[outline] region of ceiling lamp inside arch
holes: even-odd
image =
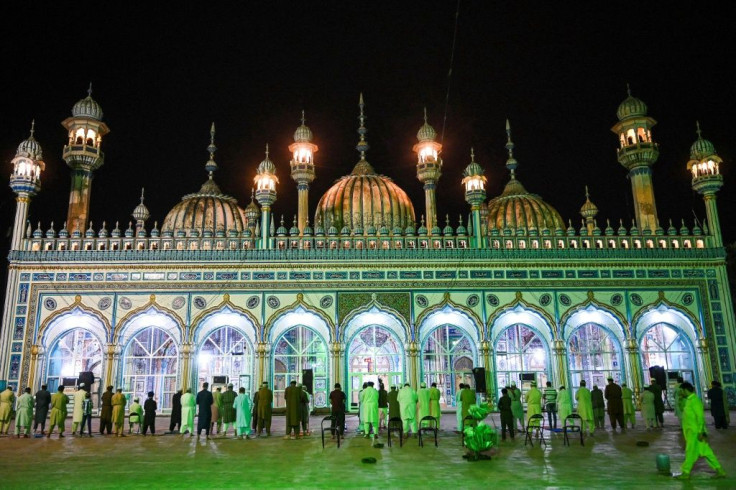
[[[360,125],[358,132],[360,139],[356,148],[360,153],[360,160],[355,166],[351,174],[338,179],[332,187],[321,197],[315,212],[315,222],[327,229],[333,226],[339,230],[346,226],[352,230],[384,226],[390,229],[397,227],[404,229],[415,222],[414,208],[406,193],[388,177],[378,174],[364,157],[369,146],[365,138],[367,130],[364,125],[365,119],[362,93],[360,99]]]
[[[509,153],[506,165],[511,173],[511,178],[501,195],[491,199],[488,203],[487,221],[489,229],[520,228],[530,229],[535,228],[539,230],[546,228],[552,230],[564,227],[564,222],[556,209],[547,203],[538,195],[529,193],[516,178],[515,173],[518,163],[513,156],[514,145],[511,139],[511,132],[510,125],[507,119],[506,125],[507,139],[506,147]]]
[[[213,179],[213,172],[218,169],[213,157],[217,148],[214,144],[215,127],[213,122],[211,129],[211,141],[208,147],[210,157],[205,167],[209,176],[198,192],[186,195],[182,199],[166,216],[161,229],[162,233],[178,233],[182,232],[187,236],[197,235],[202,236],[206,233],[226,233],[232,231],[242,232],[246,225],[244,210],[237,203],[236,199],[223,193]]]

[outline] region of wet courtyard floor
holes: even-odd
[[[384,448],[372,448],[370,440],[356,434],[357,417],[348,416],[348,435],[339,449],[327,433],[326,448],[322,449],[319,427],[322,417],[311,418],[312,435],[300,440],[284,440],[284,417],[273,417],[272,437],[246,440],[214,437],[209,440],[167,434],[169,417],[158,417],[156,437],[135,435],[119,438],[99,435],[95,418],[92,438],[70,437],[70,418],[65,438],[0,438],[0,488],[210,488],[265,487],[314,488],[318,487],[447,488],[701,488],[736,488],[736,429],[717,431],[709,425],[711,446],[728,474],[725,480],[711,480],[712,471],[703,460],[695,466],[691,482],[683,483],[657,473],[656,458],[658,454],[669,454],[673,471],[678,473],[684,454],[683,441],[674,416],[667,413],[664,429],[646,432],[643,428],[614,433],[609,427],[586,438],[584,447],[573,437],[570,447],[563,445],[562,433],[546,433],[547,447],[534,440],[534,447],[525,446],[523,434],[512,441],[502,442],[489,461],[469,462],[464,459],[460,435],[454,432],[455,414],[445,414],[442,421],[438,448],[429,440],[420,448],[415,437],[389,448],[384,433],[379,439]],[[360,462],[367,457],[376,458],[375,465]],[[647,447],[638,446],[637,441],[649,442]],[[498,414],[491,419],[498,424]]]

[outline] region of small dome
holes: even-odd
[[[199,192],[187,195],[168,213],[161,228],[161,232],[181,232],[190,236],[195,233],[201,237],[206,230],[214,234],[219,227],[227,231],[236,230],[239,234],[246,228],[244,210],[238,206],[236,199],[223,194],[215,182],[210,178],[202,186]]]
[[[21,142],[18,147],[16,153],[16,157],[19,156],[28,158],[32,160],[41,161],[43,157],[41,145],[35,139],[33,135],[34,131],[32,128],[29,138]]]
[[[690,149],[690,159],[693,160],[700,161],[717,154],[713,143],[706,139],[702,138],[702,134],[699,122],[696,122],[696,131],[698,138],[692,145]]]
[[[261,213],[260,209],[252,198],[250,202],[246,207],[244,211],[246,217],[249,223],[255,223],[260,217]]]
[[[320,198],[315,214],[315,222],[324,223],[326,227],[335,226],[339,228],[346,226],[354,228],[360,225],[365,229],[377,225],[384,225],[390,228],[398,226],[405,228],[414,221],[414,208],[406,193],[388,177],[376,174],[373,168],[365,159],[361,159],[354,168],[352,173],[337,180],[333,186]]]
[[[427,118],[427,112],[425,107],[424,112],[424,124],[419,130],[417,134],[417,138],[419,142],[426,141],[435,141],[437,134],[434,128],[428,123]]]
[[[270,159],[268,155],[268,150],[267,150],[265,159],[259,164],[258,169],[258,174],[268,173],[275,174],[276,169],[274,163]]]
[[[133,210],[132,217],[138,221],[146,221],[150,217],[150,213],[147,207],[142,202]]]
[[[91,96],[92,89],[90,84],[88,91],[88,96],[80,100],[73,106],[72,111],[73,117],[87,117],[101,121],[103,117],[103,112],[100,106]]]
[[[583,205],[580,210],[580,214],[585,218],[593,218],[597,215],[599,210],[595,204],[591,201],[589,197],[588,187],[586,185],[586,201]]]
[[[488,224],[490,229],[521,228],[530,228],[534,227],[538,229],[547,228],[553,229],[564,227],[564,223],[559,213],[539,196],[528,192],[518,180],[512,178],[507,184],[502,194],[488,201]]]
[[[619,105],[617,112],[617,118],[620,120],[630,117],[646,116],[648,109],[645,103],[639,99],[630,95]]]

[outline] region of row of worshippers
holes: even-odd
[[[436,383],[432,383],[429,389],[424,381],[416,392],[408,382],[399,390],[397,386],[392,386],[390,392],[386,391],[383,381],[379,378],[379,388],[375,389],[375,383],[371,381],[365,383],[359,394],[359,419],[358,430],[365,438],[378,436],[381,429],[385,429],[391,420],[400,421],[404,434],[417,436],[419,424],[429,424],[428,416],[434,418],[439,426],[441,415],[440,401],[441,395]],[[337,426],[342,434],[344,430],[345,397],[339,384],[335,384],[335,389],[330,395],[331,409]],[[476,403],[476,395],[469,385],[461,384],[456,394],[458,419],[462,421],[468,414],[469,406]],[[458,422],[458,431],[462,430],[462,423]]]
[[[192,437],[195,432],[194,419],[196,414],[197,420],[196,432],[199,439],[203,430],[207,439],[213,434],[218,434],[222,437],[227,437],[230,428],[232,427],[234,437],[241,439],[250,437],[250,430],[252,414],[251,407],[258,405],[258,396],[260,391],[256,395],[253,405],[244,387],[240,387],[237,393],[233,390],[234,385],[230,382],[223,393],[219,386],[213,393],[209,389],[209,383],[205,382],[195,396],[189,387],[186,391],[180,390],[172,396],[172,409],[170,420],[169,433],[178,433]],[[269,400],[269,407],[272,400],[272,393]],[[270,412],[269,414],[269,433],[270,431]]]

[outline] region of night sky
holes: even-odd
[[[0,48],[2,67],[0,154],[8,176],[17,144],[27,137],[31,119],[36,119],[36,137],[43,146],[46,165],[41,192],[31,203],[30,220],[46,230],[53,219],[57,232],[66,218],[71,173],[60,155],[67,136],[60,124],[93,82],[93,96],[103,108],[111,133],[102,141],[107,163],[95,173],[90,214],[96,230],[104,219],[111,230],[117,220],[125,230],[143,186],[152,220],[160,222],[183,195],[197,191],[204,181],[210,122],[217,123],[216,182],[245,207],[267,142],[281,182],[273,212],[286,215],[288,228],[296,211],[296,184],[289,178],[289,146],[303,108],[317,145],[317,177],[310,190],[310,218],[322,193],[357,163],[358,94],[365,93],[369,149],[367,158],[379,173],[390,176],[411,196],[418,218],[424,211],[423,189],[416,178],[414,145],[425,105],[437,133],[444,133],[444,169],[437,193],[440,226],[448,212],[455,227],[458,214],[468,214],[460,182],[472,147],[488,178],[488,199],[499,194],[507,181],[504,122],[511,119],[519,179],[530,192],[538,193],[578,228],[586,183],[599,210],[598,222],[602,229],[608,217],[616,229],[620,217],[629,227],[633,216],[630,185],[616,157],[617,137],[610,131],[628,84],[658,122],[652,133],[662,152],[653,172],[659,222],[705,219],[702,198],[691,190],[687,163],[697,120],[722,157],[725,185],[718,198],[725,242],[736,241],[736,183],[734,176],[736,98],[733,90],[735,3],[701,2],[680,8],[669,2],[460,2],[453,72],[448,79],[457,4],[453,1],[420,2],[216,2],[156,5],[152,2],[40,2],[4,7]],[[15,208],[12,191],[3,184],[0,209],[3,231],[11,225]]]

